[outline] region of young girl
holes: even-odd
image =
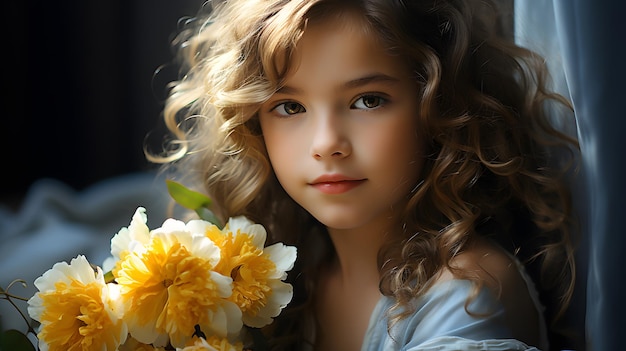
[[[207,3],[208,16],[190,21],[176,40],[185,73],[173,85],[163,115],[174,137],[166,154],[148,156],[152,161],[175,164],[181,181],[199,185],[215,202],[214,211],[222,218],[244,214],[269,229],[269,241],[298,246],[299,259],[288,280],[294,285],[294,300],[272,325],[263,330],[272,349],[290,350],[520,350],[549,349],[549,326],[567,305],[575,280],[568,197],[564,180],[568,165],[557,162],[577,147],[576,142],[552,127],[547,112],[570,107],[564,99],[546,90],[544,66],[540,57],[509,42],[495,3],[483,0],[233,0]]]

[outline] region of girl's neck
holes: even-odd
[[[329,234],[336,252],[336,260],[329,268],[337,274],[345,284],[353,284],[357,283],[362,284],[368,281],[371,283],[375,282],[377,287],[379,278],[378,255],[380,248],[394,236],[398,235],[398,230],[393,228],[388,220],[381,224],[380,221],[369,223],[368,225],[358,229],[338,229],[328,228]]]
[[[370,223],[359,229],[341,230],[329,228],[329,234],[335,248],[336,254],[335,259],[327,264],[320,272],[320,277],[316,290],[316,309],[315,314],[320,328],[317,333],[316,350],[359,350],[366,332],[372,312],[380,298],[379,283],[380,278],[377,262],[378,251],[385,241],[391,237],[389,222],[383,224]]]

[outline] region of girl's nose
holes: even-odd
[[[345,120],[341,118],[340,113],[323,113],[318,116],[314,116],[313,136],[311,144],[311,155],[315,158],[320,160],[330,158],[344,158],[350,155],[352,151],[352,147],[348,137],[349,129],[345,124]]]

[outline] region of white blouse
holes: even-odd
[[[482,315],[469,315],[464,307],[474,285],[468,280],[453,279],[436,284],[426,294],[415,301],[416,310],[412,315],[398,322],[388,331],[388,320],[386,312],[395,300],[391,297],[382,297],[377,304],[370,318],[369,325],[361,351],[436,351],[495,351],[516,350],[535,351],[548,349],[547,332],[545,322],[542,317],[539,327],[541,331],[542,345],[531,346],[514,339],[511,331],[506,324],[503,307],[488,287],[483,287],[468,307],[469,311]],[[543,307],[540,303],[534,285],[519,262],[515,260],[529,290],[531,296],[540,316],[542,315]]]

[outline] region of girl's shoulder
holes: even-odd
[[[446,281],[470,278],[479,286],[487,289],[503,308],[505,323],[512,331],[515,337],[522,340],[531,341],[531,344],[538,345],[542,344],[545,339],[545,323],[543,315],[543,309],[534,283],[521,262],[513,255],[495,243],[485,238],[480,238],[473,241],[464,251],[453,258],[450,264],[454,271],[446,270],[439,276],[436,285]],[[541,328],[529,328],[528,326],[541,326]]]
[[[453,279],[465,279],[469,278],[475,280],[476,282],[489,288],[499,296],[505,298],[509,297],[509,293],[525,293],[529,278],[527,275],[523,266],[517,258],[492,241],[484,238],[478,237],[466,246],[464,250],[451,259],[450,264],[453,270],[444,269],[437,278],[437,282],[441,282]]]
[[[452,350],[535,350],[530,344],[542,349],[547,348],[546,327],[541,314],[542,309],[534,285],[517,259],[499,247],[487,241],[479,241],[452,261],[455,272],[463,272],[464,276],[445,271],[425,294],[415,299],[414,304],[415,309],[410,316],[395,323],[388,330],[388,322],[393,319],[394,298],[390,296],[383,297],[372,314],[364,348],[364,350]]]

